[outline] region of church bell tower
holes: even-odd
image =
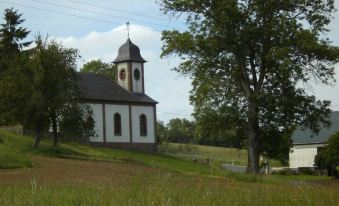
[[[129,37],[126,42],[120,47],[118,51],[118,55],[113,62],[117,67],[117,72],[116,79],[117,83],[128,91],[132,93],[145,93],[144,88],[144,63],[146,62],[141,56],[139,47],[132,43]]]

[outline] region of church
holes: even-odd
[[[79,84],[82,95],[81,102],[89,104],[93,111],[93,117],[95,124],[94,128],[96,134],[89,139],[91,145],[121,149],[127,149],[143,151],[156,151],[156,106],[157,102],[145,94],[144,64],[146,63],[145,59],[141,56],[139,47],[132,43],[129,37],[126,42],[119,48],[117,57],[113,62],[117,67],[117,72],[115,81],[103,75],[92,73],[79,73]]]

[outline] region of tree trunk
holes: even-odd
[[[57,121],[55,115],[53,115],[52,118],[52,122],[53,138],[53,147],[57,147],[58,143],[58,136],[57,125]]]
[[[22,136],[29,135],[28,132],[28,128],[23,122],[22,124]]]
[[[41,134],[42,130],[41,132],[41,127],[37,126],[35,128],[35,135],[33,143],[33,148],[37,148],[39,146],[41,138]]]
[[[256,107],[254,103],[250,101],[249,104],[247,132],[248,140],[248,161],[249,159],[247,171],[250,173],[254,173],[258,174],[259,172],[259,133],[258,116],[258,112]]]

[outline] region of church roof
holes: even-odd
[[[106,76],[90,72],[86,73],[78,72],[78,78],[81,95],[83,100],[96,101],[105,101],[120,102],[143,103],[147,103],[156,104],[157,102],[145,94],[139,94],[131,93],[126,90],[115,82]]]
[[[326,143],[329,137],[333,134],[337,132],[339,132],[339,111],[332,111],[329,118],[331,124],[330,128],[328,128],[322,127],[321,129],[317,135],[312,133],[312,131],[308,128],[304,129],[298,128],[295,131],[292,136],[293,143],[294,145],[301,144],[309,144]]]
[[[126,61],[130,61],[141,62],[143,63],[146,62],[141,56],[139,47],[132,43],[130,39],[128,38],[126,42],[120,47],[118,51],[118,55],[114,61],[112,62],[117,63]]]

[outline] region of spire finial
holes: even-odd
[[[129,33],[130,27],[129,26],[129,22],[127,20],[126,25],[126,26],[128,38],[129,40]]]

